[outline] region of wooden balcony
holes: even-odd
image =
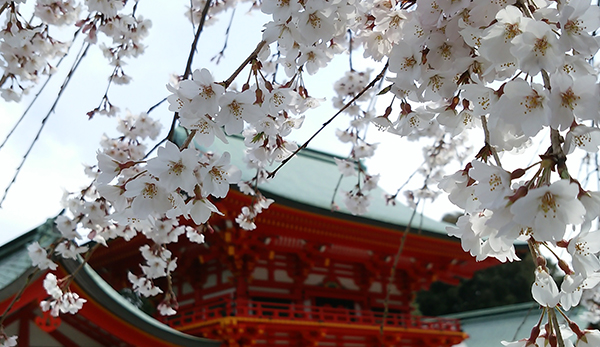
[[[221,298],[221,299],[208,301],[202,305],[182,307],[175,316],[159,318],[161,321],[178,330],[183,331],[213,323],[217,320],[228,317],[245,318],[250,318],[282,323],[288,321],[297,324],[302,322],[321,323],[328,325],[332,323],[350,325],[356,327],[360,326],[379,327],[383,319],[383,313],[366,310],[355,310],[349,309],[263,302],[239,299],[235,300]],[[460,321],[456,319],[429,317],[406,314],[388,313],[384,323],[385,328],[397,328],[415,330],[428,330],[442,332],[461,332]]]

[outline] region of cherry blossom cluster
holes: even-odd
[[[334,83],[333,107],[350,120],[347,129],[337,129],[338,140],[353,145],[348,159],[337,161],[341,174],[358,177],[355,188],[343,193],[346,206],[354,214],[366,213],[379,176],[366,173],[361,162],[376,155],[378,136],[365,136],[368,126],[424,144],[423,187],[404,191],[410,203],[437,197],[435,182],[464,213],[448,233],[461,239],[462,248],[480,260],[491,256],[504,261],[518,260],[513,243],[526,242],[537,265],[531,296],[545,309],[528,339],[504,343],[510,346],[544,345],[573,334],[576,346],[589,346],[600,337],[597,331],[581,330],[564,315],[562,327],[556,318],[581,301],[583,291],[600,283],[600,239],[597,228],[600,211],[600,194],[570,173],[566,158],[597,152],[600,145],[600,108],[597,66],[591,64],[600,47],[600,41],[593,34],[600,26],[600,9],[586,0],[519,0],[514,2],[454,0],[337,0],[265,0],[252,4],[270,17],[256,50],[228,80],[218,82],[207,68],[194,70],[190,64],[176,83],[167,85],[169,109],[189,137],[178,146],[169,140],[148,158],[143,140],[157,138],[160,125],[145,114],[120,117],[118,130],[123,136],[103,139],[97,165],[86,167],[95,182],[81,193],[64,195],[65,214],[56,220],[63,239],[49,252],[34,243],[29,250],[35,266],[51,270],[57,266],[51,259],[54,253],[70,258],[87,251],[72,240],[87,238],[102,244],[116,236],[128,240],[139,233],[150,239],[142,249],[141,275],[128,274],[137,293],[147,296],[165,293],[159,308],[163,314],[173,314],[178,306],[173,292],[153,286],[154,278],[169,277],[176,265],[168,246],[184,234],[192,241],[201,243],[211,215],[220,213],[212,201],[226,197],[231,184],[237,183],[240,191],[253,197],[251,205],[243,207],[236,219],[241,228],[253,230],[256,216],[273,202],[262,195],[259,189],[302,147],[288,140],[290,134],[302,126],[307,110],[319,107],[324,98],[309,93],[311,75],[318,75],[337,55],[350,54],[349,71]],[[149,22],[134,13],[124,15],[126,0],[85,0],[88,15],[79,19],[82,7],[73,1],[38,1],[34,14],[41,24],[34,27],[18,14],[19,1],[0,0],[0,7],[6,15],[5,29],[0,33],[3,76],[0,85],[4,99],[18,100],[24,89],[20,84],[52,70],[49,60],[64,53],[64,46],[48,36],[47,26],[75,23],[92,43],[101,31],[113,42],[100,46],[114,68],[112,82],[127,83],[122,60],[143,53],[142,39],[148,34]],[[231,165],[229,152],[218,153],[209,149],[215,140],[227,143],[227,136],[241,136],[245,140],[247,169],[257,172],[251,180],[241,181],[241,170]],[[207,10],[209,20],[239,3],[235,1],[193,1],[186,14],[195,25],[202,22]],[[532,138],[547,138],[538,161],[524,167],[502,165],[510,154],[532,150]],[[71,311],[78,301],[58,293],[51,277],[47,279],[55,304],[47,309]],[[352,55],[358,52],[380,67],[357,72],[352,66]],[[559,287],[547,268],[546,249],[565,274]],[[90,113],[118,114],[105,94],[100,106]],[[445,167],[458,160],[462,167],[453,174],[444,176]],[[469,134],[481,133],[482,144],[468,143]],[[474,159],[467,154],[470,146],[480,148]],[[388,103],[384,110],[377,109],[375,100]],[[392,203],[400,191],[387,197]]]
[[[126,0],[85,0],[83,5],[73,0],[62,1],[54,0],[38,0],[35,5],[31,19],[25,19],[20,11],[19,4],[26,1],[0,1],[0,15],[4,14],[5,21],[0,32],[0,65],[4,70],[0,80],[0,92],[5,101],[19,101],[24,94],[39,81],[40,75],[51,75],[55,70],[55,60],[67,53],[70,42],[62,42],[49,35],[51,26],[67,26],[75,24],[74,29],[85,33],[87,42],[98,43],[98,31],[104,34],[112,41],[110,44],[100,43],[100,47],[114,69],[110,79],[113,83],[126,84],[132,79],[123,72],[124,58],[136,57],[143,52],[145,47],[142,41],[148,34],[151,23],[135,13],[125,14],[119,12],[125,9]],[[95,111],[107,111],[109,104],[107,99],[104,107]]]
[[[4,1],[0,13],[4,12],[5,21],[0,32],[0,66],[3,72],[0,77],[0,90],[2,98],[7,101],[19,101],[24,93],[28,92],[33,83],[36,83],[41,75],[48,75],[54,72],[54,67],[51,62],[54,58],[64,56],[69,45],[53,38],[49,33],[49,24],[55,25],[72,24],[78,8],[67,3],[62,7],[54,23],[45,21],[47,12],[44,8],[47,2],[40,2],[35,13],[40,15],[43,23],[33,24],[21,15],[18,2]]]
[[[72,292],[69,290],[64,290],[63,282],[67,283],[70,281],[59,280],[53,273],[48,273],[43,283],[44,288],[50,297],[50,299],[42,301],[40,304],[41,309],[45,312],[49,311],[52,316],[57,317],[61,313],[65,313],[76,314],[83,306],[83,305],[87,300],[82,298],[76,293]]]

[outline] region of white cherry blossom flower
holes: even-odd
[[[264,0],[261,4],[261,12],[272,15],[275,22],[286,22],[290,16],[297,14],[301,10],[301,6],[299,1],[293,0]]]
[[[135,292],[140,294],[146,297],[155,296],[163,292],[162,290],[154,285],[153,281],[143,276],[138,277],[130,272],[128,274],[128,278],[132,285]]]
[[[519,9],[513,6],[508,6],[498,11],[495,17],[497,22],[484,31],[481,41],[479,52],[488,60],[492,62],[497,70],[515,69],[517,63],[516,58],[510,53],[513,46],[513,39],[522,34],[526,26],[532,19],[525,18]],[[471,11],[476,13],[476,8]]]
[[[61,257],[66,258],[77,259],[77,256],[88,251],[88,246],[79,247],[73,243],[68,241],[66,241],[59,244],[55,249],[56,254],[59,254]]]
[[[569,51],[573,49],[577,52],[586,56],[590,57],[596,53],[600,47],[600,42],[589,34],[600,27],[600,8],[585,0],[571,0],[562,8],[559,22],[562,29],[559,41],[564,51]]]
[[[247,230],[252,230],[256,229],[256,225],[254,222],[254,218],[256,217],[256,213],[249,208],[248,206],[244,206],[241,210],[241,213],[237,216],[235,220],[242,229]]]
[[[367,210],[368,206],[370,205],[370,201],[371,197],[360,192],[349,191],[344,193],[344,201],[345,205],[351,213],[355,215],[359,215],[364,214]]]
[[[338,169],[344,177],[349,176],[356,176],[356,171],[355,164],[352,162],[347,160],[336,158],[334,158],[335,161],[337,165]]]
[[[572,258],[572,262],[573,268],[576,274],[581,274],[586,277],[594,273],[600,269],[600,261],[596,255],[596,253],[600,252],[600,238],[598,232],[581,231],[578,236],[569,241],[567,249]]]
[[[32,261],[32,266],[36,266],[41,270],[49,269],[55,271],[58,265],[50,260],[46,250],[40,246],[38,242],[36,241],[27,247],[28,253]]]
[[[550,79],[552,89],[550,94],[552,110],[551,115],[551,124],[554,128],[562,130],[567,129],[572,125],[576,117],[580,119],[591,120],[600,120],[598,111],[600,106],[597,99],[599,89],[596,81],[596,77],[592,75],[572,77],[563,73],[554,73]]]
[[[181,151],[173,142],[167,142],[164,147],[159,147],[157,157],[149,160],[146,167],[148,171],[159,179],[160,185],[164,187],[167,191],[172,191],[180,187],[187,192],[193,192],[194,188],[197,183],[194,173],[194,169],[198,166],[198,156],[195,148],[189,147]]]
[[[17,346],[17,344],[18,336],[14,335],[12,336],[2,336],[0,339],[0,347],[12,347]]]
[[[575,343],[575,347],[592,347],[599,346],[600,344],[600,331],[596,330],[586,330],[588,329],[584,330],[582,335],[578,337]]]
[[[63,293],[62,294],[62,290],[58,285],[58,280],[56,276],[52,273],[48,273],[44,279],[43,284],[44,289],[46,290],[47,294],[51,296],[52,298],[57,299],[61,297]]]
[[[399,78],[410,80],[418,80],[421,75],[421,52],[419,52],[417,47],[409,44],[403,41],[400,41],[393,47],[389,57],[389,70],[396,73]]]
[[[566,180],[559,180],[548,186],[544,186],[534,189],[529,190],[527,194],[523,197],[518,199],[510,208],[511,213],[513,213],[515,222],[528,226],[533,228],[535,238],[539,241],[556,241],[560,240],[564,237],[566,224],[582,224],[585,213],[585,209],[583,205],[577,198],[579,189],[577,185]]]
[[[251,90],[247,90],[241,93],[233,92],[226,92],[219,101],[221,108],[216,121],[218,125],[225,125],[225,132],[229,135],[242,133],[244,121],[253,124],[257,122],[265,116],[265,115],[258,106],[253,104],[255,100],[254,94]]]
[[[205,237],[203,233],[199,232],[196,228],[191,227],[187,227],[185,228],[186,232],[186,235],[191,242],[194,242],[199,244],[203,244],[205,241]]]
[[[509,51],[517,58],[519,67],[523,71],[535,76],[543,69],[549,72],[554,72],[562,64],[564,52],[559,44],[556,36],[549,25],[541,21],[532,20],[528,22],[523,33],[512,40],[513,46]]]
[[[473,167],[469,172],[469,176],[478,181],[474,188],[475,192],[474,192],[481,204],[481,208],[496,209],[508,203],[506,197],[512,193],[511,186],[511,177],[510,173],[497,166],[486,164],[477,160],[472,162]]]
[[[313,10],[308,8],[304,11],[298,14],[298,30],[302,36],[306,45],[311,45],[321,40],[325,42],[331,39],[335,34],[334,20],[330,10],[318,8],[321,1],[315,1],[308,4],[318,7]]]
[[[236,167],[230,164],[230,160],[231,156],[228,151],[219,156],[215,156],[211,159],[211,163],[201,169],[200,170],[200,177],[203,177],[202,184],[204,190],[204,194],[210,194],[216,197],[221,198],[225,197],[229,190],[229,185],[236,183],[241,179],[241,171]]]
[[[587,152],[591,152],[594,153],[598,151],[600,144],[600,129],[593,127],[588,127],[584,125],[576,125],[578,126],[572,127],[565,137],[565,142],[563,146],[563,151],[567,154],[573,153],[574,149],[579,147]]]
[[[185,80],[179,83],[179,92],[185,97],[191,99],[190,105],[191,111],[195,114],[203,115],[207,114],[212,116],[219,111],[219,99],[224,93],[224,88],[222,85],[215,83],[212,74],[207,69],[203,68],[202,70],[194,70],[192,80]]]
[[[463,215],[457,220],[456,227],[446,227],[449,236],[457,237],[461,239],[461,246],[465,252],[469,252],[472,256],[476,257],[482,255],[482,248],[483,240],[473,231],[472,224],[468,215]]]
[[[170,209],[169,195],[156,179],[147,175],[143,175],[125,184],[126,192],[122,195],[134,199],[130,207],[135,215],[140,217],[147,216],[154,212],[163,213]]]
[[[157,308],[162,316],[169,316],[174,315],[178,312],[175,310],[169,305],[163,302],[161,302],[157,307]]]
[[[472,213],[478,209],[481,204],[475,194],[475,188],[473,184],[475,181],[469,177],[465,170],[460,170],[453,174],[446,176],[439,182],[438,187],[448,193],[448,199],[455,205],[463,209],[468,213]]]
[[[209,147],[213,144],[215,137],[219,138],[224,143],[228,143],[225,134],[220,126],[206,114],[200,114],[196,117],[186,117],[182,114],[180,121],[181,125],[190,130],[194,130],[196,131],[194,139],[200,146]]]
[[[214,204],[213,204],[206,198],[194,198],[187,203],[186,207],[190,216],[196,225],[201,225],[207,222],[210,217],[212,213],[217,213],[223,215]]]
[[[501,126],[499,120],[512,125],[526,136],[534,136],[545,126],[550,126],[550,109],[548,103],[547,91],[541,85],[534,83],[530,85],[525,80],[517,79],[509,82],[504,87],[504,92],[491,111],[489,119],[489,126],[493,128]]]
[[[547,307],[555,307],[559,303],[560,299],[560,293],[558,287],[556,283],[550,274],[546,271],[538,267],[535,272],[535,281],[532,286],[532,295],[534,299],[542,306]]]

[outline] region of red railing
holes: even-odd
[[[163,322],[175,328],[179,328],[196,323],[209,321],[213,319],[230,316],[241,317],[263,318],[273,320],[308,321],[314,322],[341,323],[377,326],[381,325],[383,318],[383,313],[366,310],[355,310],[349,309],[263,302],[248,300],[234,300],[221,298],[216,300],[208,301],[198,306],[180,308],[175,316],[160,318]],[[452,319],[418,316],[407,314],[388,313],[385,322],[385,327],[397,327],[417,329],[448,331],[461,331],[459,319]]]

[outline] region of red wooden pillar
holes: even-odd
[[[23,347],[29,347],[30,345],[30,330],[29,323],[30,319],[28,314],[25,314],[20,317],[19,322],[19,329],[18,346]]]

